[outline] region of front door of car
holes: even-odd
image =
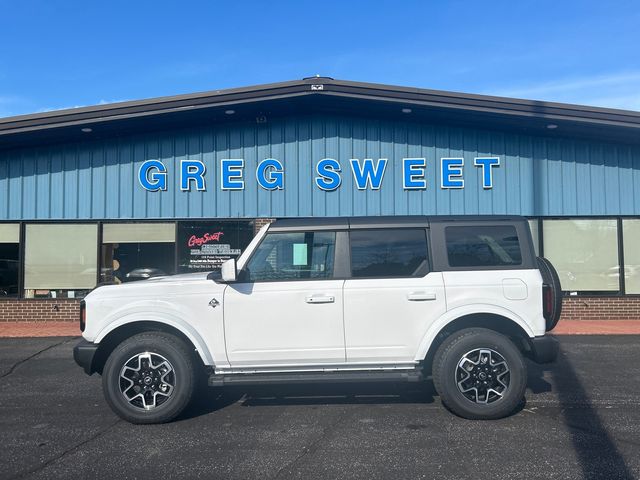
[[[429,272],[426,228],[399,228],[395,229],[355,229],[350,232],[351,277],[344,284],[346,354],[348,363],[375,364],[412,362],[415,358],[420,343],[429,326],[446,311],[443,278],[441,272]]]
[[[268,232],[239,275],[239,281],[228,285],[224,294],[224,311],[225,339],[228,359],[232,367],[248,367],[333,364],[345,362],[345,353],[343,319],[343,289],[344,280],[334,279],[334,261],[336,249],[336,231],[302,231],[298,232]]]

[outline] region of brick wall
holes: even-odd
[[[254,222],[254,234],[255,234],[265,225],[269,224],[275,220],[276,219],[266,218],[256,218]]]
[[[640,297],[579,297],[565,297],[563,301],[563,307],[561,319],[578,320],[640,320]]]
[[[562,319],[577,320],[640,320],[640,297],[564,297]],[[0,322],[13,321],[66,321],[77,322],[79,318],[79,300],[71,299],[42,299],[16,300],[0,300]]]
[[[13,321],[66,321],[79,322],[79,300],[73,299],[33,299],[25,300],[15,299],[13,300],[0,300],[0,322]]]

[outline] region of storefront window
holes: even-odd
[[[180,273],[189,273],[201,271],[218,271],[222,263],[231,258],[237,258],[250,242],[253,236],[253,221],[232,221],[214,221],[180,222],[178,226],[178,267]]]
[[[24,285],[26,298],[74,298],[82,296],[96,285],[97,269],[97,224],[31,224],[26,226],[25,233],[25,250]]]
[[[116,224],[103,224],[103,241],[101,257],[101,283],[121,283],[174,274],[175,270],[175,223],[136,223]]]
[[[623,222],[624,263],[625,277],[625,290],[627,294],[640,294],[640,219],[624,219]]]
[[[543,230],[545,255],[553,264],[558,272],[563,290],[571,292],[619,292],[619,267],[617,237],[617,221],[613,219],[576,219],[574,220],[543,220]]]
[[[0,298],[10,297],[14,297],[18,296],[19,268],[19,224],[0,224]]]

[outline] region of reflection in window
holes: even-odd
[[[25,297],[29,298],[40,297],[58,298],[62,297],[71,298],[82,296],[96,285],[97,269],[97,256],[96,252],[97,238],[97,224],[64,224],[34,224],[26,225],[25,232],[25,267],[24,279]]]
[[[587,291],[596,292],[612,292],[619,291],[619,268],[617,238],[617,221],[613,219],[576,219],[572,220],[543,220],[543,231],[545,255],[553,264],[558,272],[563,290],[573,292]]]
[[[483,267],[521,265],[522,259],[519,240],[514,226],[479,226],[446,227],[445,231],[449,266],[454,267]]]
[[[351,258],[352,277],[356,278],[377,277],[406,277],[426,275],[428,273],[426,233],[424,229],[389,229],[385,230],[355,230],[350,232]]]
[[[126,224],[103,224],[103,241],[101,259],[101,283],[122,283],[169,275],[175,273],[175,223],[128,223]]]
[[[0,298],[18,296],[19,268],[19,224],[0,224]]]
[[[248,262],[245,270],[246,280],[251,282],[277,280],[320,279],[331,278],[333,274],[333,267],[335,243],[335,232],[301,232],[297,233],[268,233]]]
[[[222,221],[191,221],[178,223],[178,273],[189,273],[201,271],[212,272],[218,272],[223,262],[231,258],[237,258],[247,246],[253,237],[253,222],[245,220],[226,220]]]
[[[536,256],[539,256],[539,232],[538,228],[539,226],[539,219],[529,219],[528,221],[532,237],[534,249]]]

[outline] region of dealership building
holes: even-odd
[[[226,259],[240,255],[258,228],[276,217],[514,214],[528,217],[538,254],[549,258],[557,268],[565,295],[563,318],[602,319],[640,319],[640,112],[334,80],[327,77],[311,77],[303,80],[33,114],[0,119],[0,321],[77,320],[80,299],[99,284],[129,282],[160,275],[215,270]]]

